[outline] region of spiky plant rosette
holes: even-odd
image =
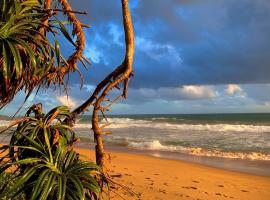
[[[82,54],[84,47],[84,39],[83,26],[77,19],[67,1],[63,0],[56,1],[62,5],[61,9],[51,9],[47,0],[1,0],[0,5],[0,95],[0,108],[4,106],[12,100],[19,90],[24,89],[29,95],[35,88],[44,87],[48,87],[51,85],[65,85],[65,75],[70,72],[79,71],[79,69],[76,65],[77,61],[81,61],[84,65],[88,61]],[[67,59],[61,55],[59,43],[57,37],[62,36],[70,42],[74,49],[74,51]],[[73,34],[78,39],[74,42],[66,26],[72,25]],[[68,17],[68,21],[62,21],[57,18],[58,13],[63,13],[61,20],[66,14]]]
[[[42,113],[42,109],[40,104],[33,106],[22,121],[12,133],[12,137],[9,145],[3,146],[1,150],[6,150],[9,152],[0,159],[0,177],[8,174],[10,180],[5,187],[0,188],[0,199],[15,199],[19,197],[29,200],[41,199],[39,200],[54,199],[62,200],[67,199],[98,199],[101,192],[101,182],[104,178],[99,168],[95,163],[88,161],[82,161],[79,156],[73,148],[74,143],[78,141],[71,127],[62,122],[66,117],[70,117],[70,113],[67,107],[58,107],[53,109],[46,115]]]

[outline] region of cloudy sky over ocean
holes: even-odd
[[[270,112],[270,0],[218,0],[188,0],[132,0],[131,3],[136,39],[135,61],[134,65],[135,77],[131,82],[129,99],[121,102],[113,108],[112,113],[122,114],[127,113],[189,113],[246,112]],[[74,10],[86,11],[89,16],[82,16],[83,22],[92,26],[86,30],[86,46],[85,55],[93,62],[88,71],[82,69],[85,80],[85,86],[79,91],[79,75],[72,75],[69,85],[69,99],[59,92],[47,91],[42,91],[36,96],[32,95],[24,106],[27,107],[33,103],[42,102],[45,108],[49,109],[56,105],[65,104],[74,108],[85,100],[93,91],[95,84],[114,68],[121,63],[124,53],[124,43],[120,1],[110,0],[71,0]],[[12,115],[22,102],[24,96],[21,92],[13,102],[3,110],[3,114]],[[62,54],[68,54],[72,49],[68,42],[62,41]]]

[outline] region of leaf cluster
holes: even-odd
[[[9,145],[4,146],[0,149],[7,154],[1,158],[0,175],[6,184],[5,187],[0,188],[0,199],[14,199],[23,198],[31,200],[40,199],[40,200],[53,199],[63,200],[66,199],[78,200],[85,199],[98,199],[101,192],[101,186],[105,178],[96,164],[92,162],[80,160],[79,155],[72,147],[78,141],[71,127],[62,122],[64,118],[71,116],[68,108],[63,106],[55,108],[46,114],[42,113],[42,108],[40,104],[31,107],[25,118],[12,133],[12,137]]]
[[[30,95],[34,88],[44,87],[45,88],[55,84],[63,85],[65,84],[64,77],[70,71],[74,71],[78,70],[75,64],[71,65],[70,64],[68,59],[61,55],[59,43],[57,39],[57,35],[61,35],[68,40],[75,50],[79,46],[72,38],[66,26],[71,24],[70,22],[62,21],[57,18],[57,12],[55,12],[50,9],[44,9],[45,3],[43,0],[1,0],[0,5],[0,108],[4,106],[12,100],[17,93],[19,91],[23,89]],[[89,61],[80,54],[76,56],[82,63]]]

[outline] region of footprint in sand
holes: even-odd
[[[218,185],[218,187],[225,187],[222,185]]]
[[[247,193],[245,192],[250,192],[246,190],[241,190],[241,191]]]
[[[122,174],[114,174],[110,176],[113,178],[118,178],[122,177]]]
[[[166,190],[162,189],[159,189],[159,192],[165,194],[167,194]]]
[[[188,187],[182,186],[182,188],[186,189],[190,189],[197,190],[197,187],[192,187],[194,186]]]
[[[195,181],[191,181],[194,183],[199,183],[199,181],[193,180]]]

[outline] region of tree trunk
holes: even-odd
[[[92,121],[92,125],[94,133],[94,139],[96,143],[95,149],[96,157],[96,163],[103,168],[105,165],[105,152],[103,143],[102,132],[99,126],[98,121],[99,120],[98,115],[99,110],[96,108],[94,108],[93,112]]]
[[[128,3],[128,0],[121,0],[122,4],[122,8],[123,22],[125,34],[126,52],[124,62],[117,68],[111,73],[116,76],[116,79],[110,81],[111,77],[109,77],[107,81],[105,78],[105,88],[102,93],[98,96],[93,96],[96,98],[96,102],[94,104],[94,108],[92,118],[92,126],[94,133],[94,137],[96,144],[96,161],[99,166],[104,169],[106,160],[103,142],[102,137],[102,128],[99,127],[99,122],[98,113],[103,110],[101,104],[105,98],[114,87],[118,87],[118,85],[122,82],[124,83],[123,96],[125,98],[127,98],[128,86],[129,79],[132,73],[132,68],[134,53],[134,35],[132,21]]]

